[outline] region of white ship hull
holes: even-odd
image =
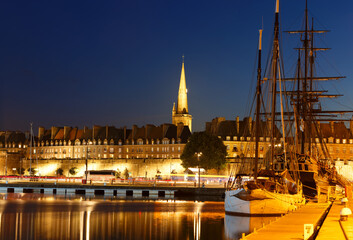
[[[285,194],[272,192],[262,189],[257,189],[249,191],[239,188],[241,189],[230,190],[225,192],[225,212],[228,214],[242,215],[249,216],[263,216],[265,215],[270,216],[281,215],[297,209],[298,205],[303,205],[305,201],[301,193],[295,194]]]

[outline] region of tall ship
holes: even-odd
[[[262,51],[262,30],[259,31],[258,63],[257,74],[257,82],[255,98],[255,125],[253,129],[254,139],[255,139],[253,173],[247,178],[243,176],[231,176],[228,182],[227,189],[225,193],[225,210],[227,214],[250,215],[281,215],[295,209],[298,205],[303,204],[305,200],[302,193],[302,187],[298,174],[290,174],[287,166],[294,163],[295,159],[285,164],[282,172],[278,172],[274,167],[274,162],[279,146],[283,146],[283,150],[291,147],[286,141],[286,130],[290,127],[290,122],[285,120],[284,107],[288,106],[287,99],[283,93],[285,89],[285,85],[282,80],[283,76],[282,66],[280,58],[279,33],[279,0],[277,0],[275,13],[274,34],[271,55],[269,59],[270,62],[265,72],[266,77],[262,77],[261,57]],[[270,140],[270,147],[264,159],[263,164],[259,164],[259,155],[260,125],[262,118],[269,122]],[[278,129],[282,130],[282,138],[278,137]]]
[[[321,98],[338,98],[339,94],[331,94],[320,86],[320,82],[343,78],[342,76],[330,77],[316,76],[315,71],[316,52],[328,50],[327,48],[318,48],[314,46],[316,34],[323,34],[327,30],[314,30],[314,19],[309,22],[307,2],[305,3],[304,30],[288,31],[289,34],[299,34],[301,43],[296,49],[298,53],[295,75],[290,78],[285,78],[280,50],[279,9],[279,0],[276,0],[276,6],[272,48],[268,63],[263,74],[261,66],[261,42],[262,30],[260,30],[258,57],[257,80],[254,109],[255,125],[253,129],[254,148],[253,171],[249,176],[242,176],[232,173],[229,179],[225,196],[225,210],[227,214],[248,215],[278,215],[287,213],[306,201],[304,197],[314,197],[317,193],[318,186],[326,186],[339,182],[342,186],[347,183],[344,179],[337,175],[320,129],[320,122],[338,120],[337,115],[352,113],[352,111],[331,111],[321,109]],[[270,138],[269,148],[263,159],[259,159],[259,146],[261,126],[262,121],[269,122]]]

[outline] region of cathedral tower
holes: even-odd
[[[185,78],[184,61],[184,56],[183,58],[180,81],[179,87],[178,98],[177,107],[175,107],[175,103],[173,104],[172,117],[172,123],[176,125],[180,124],[178,123],[183,123],[184,125],[189,127],[190,131],[192,131],[192,117],[189,113],[188,110],[187,95],[187,91]]]

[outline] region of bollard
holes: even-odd
[[[312,224],[304,224],[304,240],[307,240],[308,239],[313,235],[314,231],[314,225]]]
[[[340,221],[347,221],[350,214],[351,216],[352,212],[349,208],[345,207],[346,208],[341,209],[340,214]]]
[[[348,201],[349,200],[345,197],[341,199],[341,203],[342,205],[346,205]]]

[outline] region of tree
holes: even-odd
[[[181,156],[182,164],[184,168],[195,167],[201,167],[207,170],[210,169],[215,169],[218,171],[225,167],[227,153],[226,148],[221,139],[216,136],[209,134],[205,132],[194,132],[190,137],[188,142],[185,147]],[[196,153],[202,153],[199,159],[200,161],[198,162],[198,158]]]
[[[19,168],[18,167],[17,172],[19,175],[23,175],[25,173],[25,169],[23,168]]]
[[[70,175],[76,175],[78,171],[76,167],[73,167],[70,169],[69,170]]]
[[[56,171],[57,176],[62,176],[64,171],[62,168],[58,168]]]
[[[121,173],[119,169],[117,169],[117,171],[115,173],[115,178],[120,178],[121,177]]]
[[[29,175],[34,176],[36,173],[38,171],[33,168],[28,168],[28,171]]]
[[[126,179],[130,178],[129,177],[129,172],[127,168],[125,168],[123,175],[125,178]]]

